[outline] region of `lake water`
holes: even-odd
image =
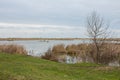
[[[79,44],[84,42],[84,40],[49,40],[45,41],[41,40],[27,40],[23,41],[0,41],[0,44],[14,44],[23,45],[28,52],[29,55],[36,56],[40,56],[44,54],[48,49],[53,47],[54,45],[61,44],[67,45],[72,44]]]

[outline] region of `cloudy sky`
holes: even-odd
[[[119,35],[120,33],[120,0],[0,0],[0,38],[3,37],[43,37],[41,38],[47,37],[51,38],[56,37],[71,37],[73,38],[86,37],[85,26],[85,21],[87,16],[93,11],[95,11],[104,17],[105,22],[110,24],[110,29],[114,34],[115,37],[120,37]]]

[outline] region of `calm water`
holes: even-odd
[[[38,56],[43,55],[48,49],[53,47],[54,45],[61,44],[67,45],[72,44],[79,44],[85,42],[82,40],[50,40],[46,41],[38,40],[30,40],[26,41],[0,41],[0,44],[14,44],[23,45],[26,49],[27,50],[29,55]]]

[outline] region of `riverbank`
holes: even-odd
[[[54,62],[48,60],[44,60],[39,58],[23,55],[15,54],[8,54],[0,53],[0,80],[119,80],[120,78],[119,73],[120,75],[120,67],[111,67],[105,66],[94,64],[89,63],[71,64],[65,64]]]

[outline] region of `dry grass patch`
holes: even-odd
[[[7,44],[3,45],[0,45],[0,52],[2,52],[12,54],[20,54],[27,55],[27,51],[25,49],[22,45],[10,44],[5,45]]]

